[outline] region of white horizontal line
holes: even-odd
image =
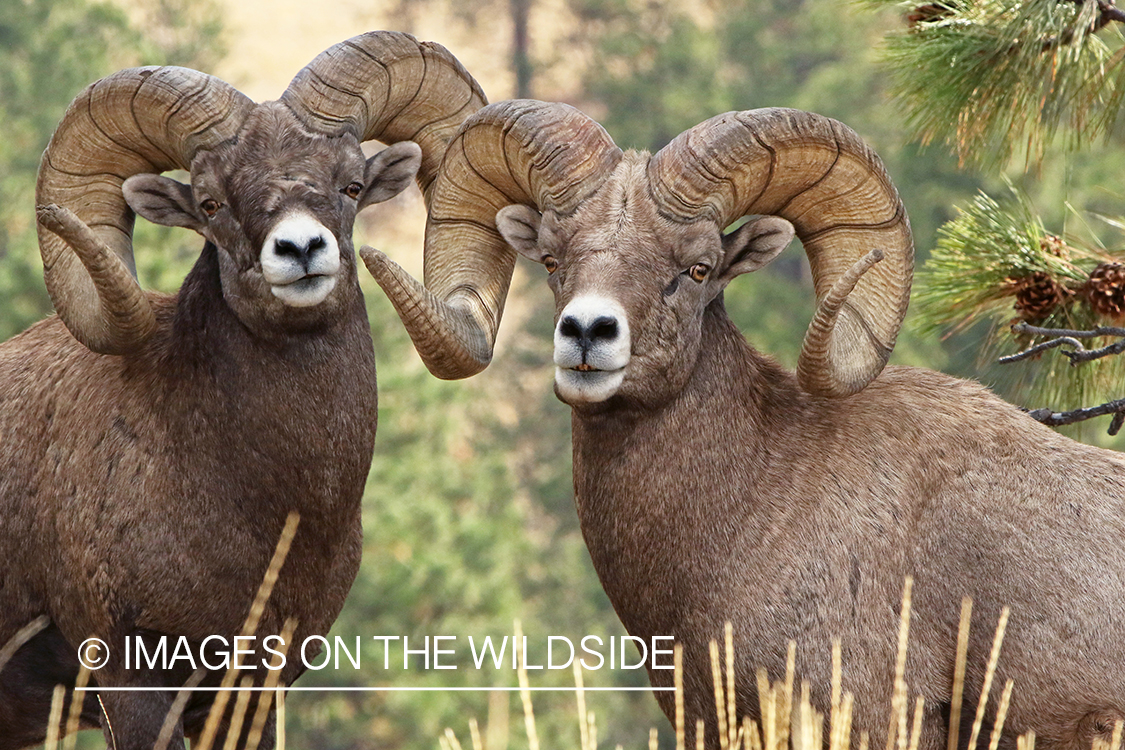
[[[285,688],[247,687],[234,687],[230,688],[208,687],[95,687],[86,688],[88,692],[180,692],[277,692],[283,690],[287,692],[435,692],[440,691],[463,692],[491,692],[495,691],[508,692],[521,691],[520,687],[396,687],[386,686],[384,687],[289,687]],[[583,687],[584,692],[674,691],[675,687]],[[577,692],[577,687],[530,687],[525,689],[534,692]]]

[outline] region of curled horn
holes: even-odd
[[[152,306],[135,279],[132,239],[134,216],[122,194],[122,183],[132,175],[190,168],[195,152],[215,146],[233,137],[254,103],[229,85],[206,74],[178,67],[130,68],[92,83],[70,105],[42,157],[36,191],[39,242],[46,285],[60,317],[76,339],[95,352],[122,355],[141,345],[156,328]]]
[[[389,144],[410,139],[422,148],[422,162],[417,179],[426,197],[449,141],[465,118],[488,103],[479,85],[452,54],[438,43],[420,42],[406,33],[379,31],[353,37],[322,52],[295,77],[281,98],[309,130],[334,136],[350,130],[361,142],[376,139]]]
[[[905,209],[879,158],[849,128],[834,120],[797,110],[765,109],[719,115],[681,134],[651,159],[648,170],[649,185],[663,213],[677,221],[715,220],[722,228],[746,214],[778,215],[792,222],[809,258],[819,309],[806,334],[796,373],[804,390],[817,396],[842,397],[861,391],[881,372],[894,345],[906,311],[913,268],[913,242]]]
[[[571,106],[516,99],[487,106],[468,119],[451,142],[430,196],[425,245],[425,288],[382,254],[365,247],[361,252],[365,263],[395,305],[424,362],[434,375],[447,379],[462,378],[477,373],[489,364],[516,256],[494,226],[497,211],[514,203],[534,206],[537,210],[568,214],[597,189],[621,158],[621,152],[601,126]]]

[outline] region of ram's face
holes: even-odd
[[[574,406],[602,403],[617,398],[653,405],[666,401],[684,388],[699,358],[704,311],[735,275],[756,269],[773,258],[792,238],[792,227],[783,220],[770,218],[751,223],[724,238],[715,222],[678,223],[661,215],[646,189],[643,161],[626,159],[609,180],[571,216],[540,215],[526,206],[511,206],[498,213],[497,225],[507,241],[522,254],[545,265],[556,303],[554,339],[555,386],[558,398]]]
[[[200,152],[193,161],[191,187],[154,175],[141,175],[126,181],[125,194],[135,211],[155,222],[192,227],[217,247],[224,299],[240,319],[254,331],[310,329],[338,320],[345,306],[353,303],[357,292],[352,233],[356,213],[366,205],[389,198],[407,186],[417,170],[421,151],[412,143],[397,144],[366,161],[356,137],[349,135],[334,137],[308,133],[287,109],[279,105],[260,105],[250,115],[236,140],[213,150]]]

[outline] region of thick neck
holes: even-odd
[[[679,605],[653,609],[652,596],[666,601],[670,595],[688,607],[700,594],[678,589],[685,581],[706,582],[712,573],[698,561],[723,560],[735,546],[749,542],[777,509],[757,489],[774,470],[773,440],[792,440],[807,402],[791,374],[750,348],[718,302],[709,307],[704,316],[701,355],[688,384],[674,399],[657,409],[645,410],[624,406],[594,412],[575,412],[573,420],[575,494],[582,529],[602,583],[626,625],[632,632],[657,632],[676,619],[667,615]],[[699,488],[717,482],[710,474],[718,472],[731,493],[701,501]],[[738,443],[737,460],[730,446]]]
[[[242,485],[248,509],[277,497],[290,502],[300,494],[308,502],[302,513],[333,512],[326,506],[345,497],[349,504],[356,502],[370,463],[377,417],[375,361],[365,308],[359,290],[347,316],[324,331],[261,339],[242,324],[222,299],[216,249],[209,242],[183,285],[174,305],[162,307],[162,332],[136,366],[138,376],[145,370],[162,384],[157,388],[139,389],[139,395],[153,402],[145,406],[183,437],[185,455],[213,455],[224,467],[222,483]]]

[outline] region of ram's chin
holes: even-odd
[[[599,370],[589,371],[581,371],[556,367],[555,384],[557,393],[560,399],[569,404],[595,403],[607,400],[615,394],[623,382],[625,373],[624,368],[606,371]]]
[[[333,275],[318,275],[316,276],[307,276],[291,283],[282,285],[278,284],[271,285],[272,294],[286,305],[293,307],[312,307],[318,305],[324,301],[336,286],[337,278]]]

